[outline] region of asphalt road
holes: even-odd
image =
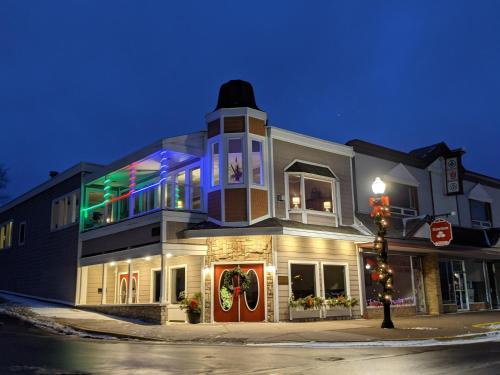
[[[238,373],[267,374],[415,374],[500,374],[500,342],[444,347],[416,348],[329,349],[280,348],[237,346],[175,345],[149,343],[82,339],[77,337],[51,334],[22,322],[0,315],[0,374],[159,374],[180,373],[197,374],[204,373],[231,374]]]

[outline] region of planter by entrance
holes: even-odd
[[[201,315],[201,313],[196,313],[188,312],[187,314],[188,318],[188,322],[191,324],[196,324],[200,323]]]
[[[214,288],[213,301],[214,321],[219,322],[257,322],[265,320],[265,307],[264,268],[264,264],[235,264],[214,265]],[[227,272],[231,272],[238,267],[247,275],[250,284],[248,290],[240,293],[235,292],[232,294],[224,288],[224,276]],[[233,279],[233,286],[238,287],[238,277]]]
[[[324,317],[327,318],[333,318],[342,317],[351,318],[352,316],[352,309],[350,308],[345,307],[341,306],[335,306],[333,307],[326,307],[324,310]]]
[[[290,307],[290,320],[301,319],[320,319],[322,314],[321,313],[321,309],[306,309],[296,308]]]

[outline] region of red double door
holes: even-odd
[[[265,320],[265,307],[264,268],[263,264],[227,264],[223,265],[214,265],[214,320],[217,322],[257,322]],[[223,290],[225,273],[233,270],[239,266],[242,271],[246,273],[250,282],[250,286],[248,290],[237,295],[229,294],[227,290]]]

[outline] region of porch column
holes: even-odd
[[[133,299],[132,298],[132,286],[133,270],[133,266],[132,261],[131,259],[129,264],[128,262],[129,267],[128,268],[128,283],[127,288],[128,286],[127,297],[127,302],[128,304],[132,304]]]
[[[161,254],[161,273],[160,294],[160,304],[166,304],[167,300],[167,264],[166,255]]]
[[[443,307],[442,300],[440,279],[438,258],[438,254],[430,254],[422,257],[423,274],[424,280],[425,296],[428,314],[433,315],[438,315],[443,313]]]
[[[102,287],[101,304],[103,305],[107,303],[106,301],[107,281],[107,268],[108,268],[106,263],[103,263],[102,280]]]

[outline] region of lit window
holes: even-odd
[[[56,199],[52,202],[51,219],[51,230],[54,230],[62,228],[77,222],[78,220],[79,205],[79,201],[78,192],[74,192],[61,197]],[[97,212],[93,212],[97,215],[100,214]],[[88,200],[91,202],[91,199]]]
[[[196,210],[201,209],[201,197],[200,176],[201,178],[200,172],[200,168],[195,168],[190,171],[190,187],[191,205],[191,209],[192,209]]]
[[[181,172],[176,175],[175,182],[175,208],[182,209],[186,208],[185,207],[185,186],[186,174],[185,172]]]
[[[170,298],[170,302],[174,304],[179,303],[182,299],[182,295],[184,291],[185,294],[186,284],[186,270],[184,266],[179,268],[171,268]]]
[[[325,298],[335,298],[341,296],[347,296],[346,285],[346,273],[345,266],[341,265],[323,265],[323,277],[325,293]]]
[[[290,281],[292,294],[294,299],[303,298],[310,296],[316,296],[316,266],[313,264],[291,264],[290,267],[291,278]]]
[[[3,223],[0,227],[0,250],[6,249],[11,247],[12,243],[12,233],[13,221],[8,221],[10,222]]]
[[[219,143],[214,143],[213,145],[212,143],[211,156],[211,185],[214,186],[218,186],[220,181],[219,175],[220,157]]]
[[[301,204],[301,177],[296,175],[289,175],[288,179],[289,183],[289,195],[290,209],[299,209],[302,207]]]
[[[227,155],[228,167],[228,184],[238,184],[243,183],[243,172],[244,174],[243,165],[243,145],[241,139],[229,139],[228,144],[228,151]]]
[[[488,228],[491,227],[491,207],[490,203],[470,199],[470,209],[471,215],[472,225],[478,227],[484,227]]]
[[[305,207],[307,210],[324,211],[331,212],[333,207],[332,202],[332,182],[308,178],[304,178],[305,198]]]
[[[252,163],[252,180],[254,184],[263,185],[263,169],[262,146],[262,142],[252,140],[252,153],[251,157]]]
[[[25,244],[26,234],[26,224],[27,223],[23,222],[19,224],[19,239],[18,243],[20,247],[21,246]]]

